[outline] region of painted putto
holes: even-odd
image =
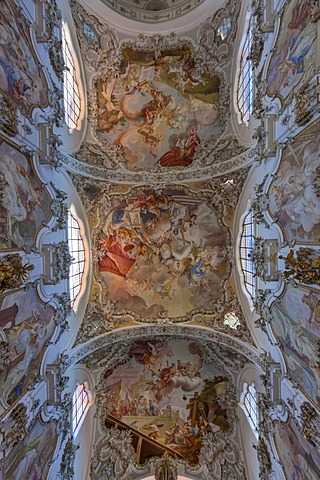
[[[215,208],[210,201],[200,196],[192,196],[183,190],[167,190],[160,194],[152,190],[143,190],[137,191],[125,200],[113,198],[104,220],[100,214],[100,223],[97,230],[98,275],[105,283],[109,295],[117,311],[131,310],[139,317],[157,318],[162,313],[174,317],[181,317],[202,308],[210,312],[216,300],[221,297],[221,285],[227,277],[228,271],[227,251],[228,229],[222,223]]]
[[[140,340],[131,345],[126,362],[106,371],[104,375],[102,389],[105,389],[107,424],[117,423],[132,432],[133,436],[141,439],[143,452],[138,454],[143,460],[148,456],[148,452],[167,453],[186,459],[192,464],[197,463],[201,444],[201,435],[204,431],[217,432],[228,432],[231,428],[232,410],[228,378],[213,365],[203,362],[201,348],[197,342],[185,340],[156,340]]]
[[[136,50],[128,47],[123,49],[122,54],[121,74],[117,77],[98,77],[95,82],[96,98],[97,105],[95,131],[97,138],[106,145],[121,146],[128,169],[143,169],[155,167],[187,167],[191,165],[199,144],[220,133],[219,104],[221,79],[217,76],[198,75],[191,48],[187,45],[180,48],[163,50],[158,56],[154,51]]]

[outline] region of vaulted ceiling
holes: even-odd
[[[5,120],[1,120],[0,217],[1,280],[0,314],[2,394],[0,431],[5,443],[3,477],[24,480],[23,475],[40,471],[47,478],[73,478],[112,479],[145,478],[152,473],[162,480],[163,468],[171,480],[179,473],[189,478],[256,480],[260,463],[259,478],[278,480],[291,475],[304,470],[303,453],[313,457],[310,478],[320,470],[314,435],[319,399],[319,292],[317,251],[319,239],[319,124],[316,96],[319,89],[316,72],[318,18],[308,2],[293,1],[276,9],[266,9],[263,2],[189,0],[60,1],[61,16],[55,1],[35,2],[32,12],[16,8],[10,0],[5,0],[1,17],[0,86]],[[78,299],[71,305],[68,292],[71,260],[67,248],[82,245],[78,238],[67,237],[69,211],[75,216],[83,242],[84,273]],[[77,455],[70,424],[71,394],[79,382],[91,391],[92,405],[77,438],[81,445]],[[243,388],[255,383],[261,412],[259,436],[243,414]],[[78,84],[79,115],[73,128],[67,128],[62,103]],[[67,70],[74,82],[69,94],[60,42],[62,26],[73,60]],[[247,247],[246,266],[255,264],[251,293],[246,289],[239,251]],[[243,46],[249,49],[242,58],[253,68],[243,67],[247,79],[238,80]],[[14,265],[24,272],[15,283],[6,283]],[[242,224],[250,209],[253,222],[241,241]],[[245,119],[238,103],[239,94],[250,106]],[[253,37],[246,35],[251,14]],[[7,434],[15,426],[18,437]]]

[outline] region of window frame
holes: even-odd
[[[78,129],[81,110],[81,99],[79,85],[76,76],[76,70],[73,56],[67,37],[67,32],[64,26],[62,28],[62,52],[65,66],[63,74],[63,95],[64,115],[65,121],[70,131]]]
[[[250,384],[245,384],[243,400],[243,407],[249,422],[252,428],[256,432],[258,432],[259,426],[259,416],[258,405],[257,392],[254,383]]]
[[[76,387],[73,394],[72,401],[72,419],[71,417],[72,429],[73,435],[76,436],[80,429],[86,415],[91,404],[92,404],[90,392],[88,388],[87,382],[82,383],[77,383]]]
[[[69,275],[69,289],[70,299],[73,306],[81,290],[84,271],[86,259],[86,254],[83,240],[81,235],[79,223],[69,210],[68,212],[67,229],[67,233],[69,252],[72,258],[70,266]]]
[[[254,90],[253,67],[253,61],[251,57],[253,37],[252,26],[252,18],[250,18],[248,28],[246,32],[246,36],[241,51],[239,73],[237,85],[237,107],[240,114],[241,122],[248,123],[253,112],[253,98]]]
[[[245,288],[252,300],[254,298],[256,289],[255,274],[256,274],[254,264],[252,257],[252,253],[254,246],[255,228],[252,207],[246,214],[242,223],[242,230],[240,238],[239,256],[240,260],[241,267],[244,279]]]

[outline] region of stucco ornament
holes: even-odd
[[[94,453],[91,462],[91,480],[99,480],[103,477],[108,479],[129,480],[131,477],[130,473],[134,462],[134,449],[131,443],[132,439],[130,432],[123,430],[119,430],[115,428],[109,429],[105,427],[103,434],[94,447]]]

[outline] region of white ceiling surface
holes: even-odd
[[[116,0],[118,1],[110,0],[100,0],[105,4],[115,11],[128,18],[133,19],[145,23],[156,23],[165,21],[182,16],[198,7],[205,0]]]
[[[80,0],[80,3],[91,13],[97,15],[118,31],[128,34],[158,34],[171,32],[180,33],[186,32],[198,27],[198,25],[213,15],[225,2],[225,0],[205,0],[188,13],[176,17],[167,21],[149,23],[145,23],[128,18],[115,11],[109,7],[101,0]],[[178,0],[177,5],[188,3],[186,0]],[[116,0],[104,0],[109,3],[117,4]],[[122,0],[124,2],[134,4],[133,0]],[[141,3],[147,4],[147,1],[142,1]],[[168,3],[172,3],[172,1],[165,0]]]

